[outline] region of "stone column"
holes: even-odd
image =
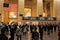
[[[47,18],[47,9],[45,4],[45,15]]]
[[[43,0],[37,0],[37,12],[38,16],[41,15],[43,16]]]
[[[8,12],[9,13],[8,11],[4,11],[3,15],[4,17],[3,18],[3,22],[5,22],[7,24],[9,22],[9,18],[8,20],[9,16]]]
[[[58,18],[56,19],[60,21],[60,0],[54,0],[54,10],[55,16]]]
[[[3,6],[4,0],[0,0],[0,21],[3,21]]]
[[[18,23],[19,22],[23,21],[22,20],[22,16],[19,16],[20,14],[24,14],[24,0],[18,0]]]
[[[53,16],[56,17],[55,12],[55,0],[53,0]]]
[[[53,0],[50,0],[50,13],[51,17],[54,17],[53,8]]]
[[[31,13],[32,17],[36,17],[37,15],[37,0],[32,0],[32,15]]]
[[[2,17],[4,19],[2,19],[4,23],[5,21],[6,25],[9,21],[9,14],[7,13],[9,13],[8,9],[3,7],[3,13]],[[4,3],[9,3],[9,0],[4,0]]]

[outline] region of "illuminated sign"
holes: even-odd
[[[54,17],[48,17],[47,20],[49,21],[53,21],[57,19]]]
[[[54,17],[23,17],[23,20],[33,20],[44,21],[55,21],[57,19]]]
[[[37,17],[23,17],[23,20],[37,20]]]
[[[46,17],[38,17],[38,20],[45,21],[46,19]]]

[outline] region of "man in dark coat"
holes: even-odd
[[[14,29],[12,25],[12,28],[10,30],[10,36],[11,36],[10,40],[14,40]]]
[[[43,40],[43,25],[42,24],[40,25],[39,23],[38,27],[39,27],[40,39]]]
[[[50,35],[50,24],[47,24],[47,34]]]
[[[32,35],[32,40],[39,40],[39,32],[38,34],[37,30],[33,30],[35,31],[32,33],[33,37]]]
[[[34,27],[34,25],[30,25],[30,30],[32,34]]]
[[[53,25],[54,27],[53,23],[50,23],[50,28],[52,34],[53,32]]]
[[[1,29],[0,40],[8,40],[8,37],[5,37],[7,36],[3,33],[5,33],[5,29]]]
[[[58,26],[55,21],[54,26],[54,30],[56,33],[57,26]]]
[[[12,25],[14,26],[14,30],[16,33],[17,27],[19,25],[16,24]]]

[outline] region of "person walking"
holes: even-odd
[[[0,39],[1,40],[8,40],[8,37],[3,33],[5,33],[5,29],[1,29],[0,32],[1,30]]]
[[[39,27],[40,39],[43,40],[43,26],[44,25],[40,24],[37,26]]]
[[[10,33],[11,38],[8,40],[14,40],[14,28],[15,27],[11,26]]]
[[[17,40],[20,40],[18,39],[22,40],[22,34],[23,30],[22,32],[22,26],[20,26],[16,31]]]
[[[60,40],[60,27],[58,30],[58,40]]]

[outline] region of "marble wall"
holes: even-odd
[[[3,21],[3,6],[4,0],[0,0],[0,21]]]
[[[57,17],[57,20],[60,20],[60,0],[54,0],[54,6],[53,4],[54,12],[55,17]]]

